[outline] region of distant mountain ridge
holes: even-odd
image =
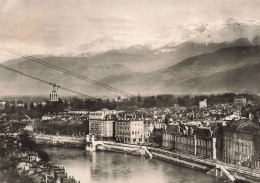
[[[109,51],[103,54],[87,58],[85,57],[49,57],[39,56],[42,60],[91,78],[133,94],[141,93],[142,94],[152,94],[171,93],[176,94],[224,92],[243,92],[260,93],[259,79],[260,77],[260,46],[252,46],[245,39],[236,41],[245,46],[237,46],[217,49],[220,45],[204,48],[210,50],[218,49],[212,53],[208,52],[195,56],[191,56],[176,64],[172,56],[174,52],[169,52],[157,53],[159,50],[154,51],[148,50],[141,46],[134,47],[127,50],[119,50]],[[117,95],[117,94],[69,76],[46,67],[23,59],[18,59],[9,61],[4,64],[21,71],[72,89],[92,95]],[[51,87],[47,87],[43,84],[6,71],[0,71],[0,95],[30,94],[45,94],[51,92]],[[170,67],[158,69],[151,72],[141,73],[133,69],[139,66],[141,66],[139,62],[145,67],[157,62],[161,59],[170,63],[172,57],[173,62]],[[203,50],[191,42],[186,44],[195,49]],[[182,57],[178,52],[177,56]]]
[[[260,63],[260,46],[243,46],[239,47],[224,48],[212,53],[208,53],[186,59],[177,64],[167,68],[144,74],[127,75],[123,74],[115,76],[111,76],[101,81],[121,87],[131,84],[133,85],[127,89],[133,88],[138,91],[142,91],[147,94],[152,93],[207,93],[224,91],[222,92],[238,92],[242,91],[255,92],[260,92],[260,88],[257,83],[258,79],[252,80],[252,76],[259,76],[260,70],[252,69],[252,72],[245,74],[245,78],[241,78],[243,75],[239,75],[238,71],[244,73],[246,72],[245,68],[258,68],[258,64]],[[207,78],[215,79],[211,83],[215,82],[218,87],[218,90],[214,90],[211,85],[206,85]],[[233,78],[233,76],[236,73],[239,82],[229,82],[229,79]],[[250,78],[250,82],[246,83],[246,85],[240,85],[239,79],[245,81]],[[226,88],[225,83],[230,83],[231,87]],[[213,76],[218,76],[218,80]],[[220,86],[223,82],[223,87]],[[204,88],[199,87],[204,85]],[[194,87],[198,89],[193,90]],[[221,77],[222,73],[223,77]]]
[[[209,45],[207,44],[227,43],[232,42],[239,39],[244,38],[248,39],[253,45],[260,44],[255,42],[257,37],[259,40],[260,32],[260,21],[251,19],[230,18],[225,21],[209,22],[204,22],[196,20],[192,22],[186,22],[174,27],[169,26],[169,27],[160,28],[159,30],[149,30],[149,33],[144,32],[143,34],[133,35],[129,34],[123,36],[119,34],[105,35],[94,35],[88,36],[79,40],[74,43],[74,48],[68,52],[66,56],[85,56],[97,54],[102,53],[113,50],[119,50],[126,49],[133,46],[138,45],[145,47],[151,50],[155,50],[167,47],[173,47],[189,42],[200,44]]]

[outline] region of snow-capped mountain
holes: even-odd
[[[151,30],[147,33],[143,32],[142,34],[125,36],[115,34],[111,35],[95,35],[89,36],[75,42],[72,49],[68,53],[69,55],[76,56],[83,56],[96,54],[104,52],[111,50],[120,49],[125,49],[132,46],[137,45],[143,46],[153,50],[163,48],[166,52],[165,47],[169,47],[176,46],[185,42],[192,42],[200,44],[218,43],[227,42],[231,42],[238,39],[242,38],[246,38],[251,41],[256,37],[260,35],[260,21],[248,19],[241,20],[235,19],[228,19],[226,22],[220,21],[211,23],[207,23],[198,21],[192,22],[184,23],[176,27],[167,27],[156,30]]]
[[[177,26],[171,26],[154,29],[153,28],[141,30],[128,30],[125,32],[120,32],[116,31],[109,35],[96,33],[93,33],[82,38],[69,45],[64,45],[61,47],[47,47],[43,45],[37,45],[13,42],[6,43],[5,46],[22,52],[29,55],[44,55],[82,57],[87,57],[113,50],[126,50],[129,48],[136,50],[156,50],[157,54],[174,51],[176,46],[189,42],[205,45],[215,43],[228,43],[243,38],[248,39],[253,45],[260,44],[260,20],[244,19],[233,19],[235,18],[224,21],[208,22],[203,22],[200,20],[195,19],[189,22],[185,22]],[[4,57],[2,60],[6,60]]]
[[[155,40],[152,41],[148,44],[150,48],[157,49],[162,47],[171,46],[175,46],[181,44],[185,42],[192,42],[200,44],[218,43],[231,42],[241,38],[246,38],[252,41],[255,37],[260,36],[260,21],[252,20],[244,20],[228,19],[226,22],[220,21],[213,23],[196,22],[188,23],[184,23],[175,28],[166,28],[161,30],[162,34]]]
[[[74,56],[79,56],[79,55],[83,56],[87,55],[91,55],[104,52],[111,50],[125,48],[132,45],[123,40],[119,40],[108,36],[101,35],[99,36],[92,36],[86,37],[74,43],[71,53]]]

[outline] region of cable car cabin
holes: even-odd
[[[57,91],[52,91],[50,94],[50,101],[55,102],[55,101],[59,101],[59,95]]]

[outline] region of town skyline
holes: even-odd
[[[116,166],[138,167],[138,171],[145,175],[150,172],[151,162],[159,160],[156,166],[157,173],[170,171],[171,173],[150,180],[146,175],[145,179],[155,183],[162,179],[168,182],[176,181],[176,175],[182,176],[178,179],[183,179],[183,173],[173,173],[175,168],[180,168],[184,166],[195,169],[194,173],[190,174],[192,170],[185,170],[185,175],[191,180],[204,183],[204,179],[214,180],[222,182],[226,180],[233,181],[245,180],[250,182],[259,181],[260,156],[259,145],[260,125],[259,116],[260,108],[259,103],[260,97],[255,95],[227,93],[222,95],[198,96],[172,96],[174,95],[143,97],[139,96],[126,99],[107,100],[103,99],[80,99],[75,97],[65,100],[57,100],[56,96],[51,96],[50,100],[42,99],[31,99],[31,103],[22,99],[17,100],[7,99],[0,101],[0,112],[1,138],[6,138],[15,133],[19,134],[18,139],[31,133],[32,139],[22,140],[23,144],[34,139],[38,146],[43,146],[44,152],[34,146],[29,146],[29,152],[33,150],[40,153],[29,157],[26,164],[21,162],[17,168],[17,174],[21,176],[28,175],[28,179],[33,178],[35,182],[47,181],[46,174],[54,169],[59,169],[59,173],[49,175],[51,180],[63,180],[72,179],[87,182],[110,180],[122,180],[125,176],[118,171],[120,176],[113,176],[109,178],[99,175],[99,171],[93,171],[88,168],[77,169],[83,164],[109,174],[113,165],[104,168],[99,166],[103,159],[115,151],[118,159]],[[122,157],[134,159],[131,154],[144,157],[149,166],[143,170],[143,164],[126,164]],[[158,169],[158,164],[162,165],[161,160],[168,162],[170,166],[163,170]],[[63,166],[44,166],[46,161],[53,163],[59,162]],[[127,177],[127,182],[134,182],[142,180],[134,176],[130,181]],[[4,146],[4,152],[8,151],[9,146]],[[67,153],[67,150],[80,155]],[[98,157],[93,160],[87,158]],[[64,169],[72,176],[68,176]],[[19,151],[19,147],[13,146]],[[23,158],[27,157],[23,154]]]

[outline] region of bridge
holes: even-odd
[[[94,135],[87,135],[86,138],[86,150],[89,151],[96,151],[97,146],[100,145],[104,146],[104,142],[102,141],[95,141],[95,139]]]
[[[216,167],[206,173],[209,174],[210,174],[217,177],[223,177],[221,178],[226,177],[231,181],[234,182],[235,180],[235,178],[223,165],[219,164],[216,163]]]
[[[96,150],[99,145],[101,149],[107,148],[105,149],[112,149],[120,151],[132,153],[134,154],[145,155],[149,156],[149,157],[151,160],[153,156],[152,153],[150,153],[146,146],[134,145],[128,144],[124,144],[113,142],[105,141],[95,141],[94,135],[87,135],[86,138],[86,150],[89,151],[96,151]]]

